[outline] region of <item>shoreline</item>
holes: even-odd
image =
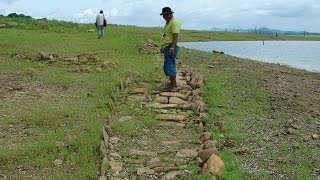
[[[282,177],[295,178],[301,167],[301,161],[307,164],[302,167],[310,170],[308,177],[316,177],[319,172],[320,166],[319,160],[305,162],[308,159],[317,159],[320,155],[318,149],[320,146],[319,140],[314,138],[319,134],[320,105],[320,73],[312,72],[282,65],[235,57],[228,55],[185,49],[188,59],[193,63],[202,64],[197,66],[207,73],[208,79],[210,86],[218,86],[212,90],[219,92],[209,91],[206,96],[221,103],[216,106],[212,106],[210,111],[220,114],[217,118],[207,123],[213,123],[218,120],[227,126],[237,127],[239,131],[243,134],[243,139],[238,143],[234,142],[231,147],[224,145],[226,140],[222,138],[222,148],[234,151],[241,149],[245,149],[242,155],[236,155],[241,161],[241,168],[251,172],[253,177],[258,176],[259,173],[267,172],[269,179],[278,179]],[[239,118],[237,112],[242,106],[247,114],[245,117]],[[234,139],[233,134],[238,132],[231,131],[227,139]],[[265,93],[266,97],[261,99],[257,94]],[[220,100],[223,96],[227,96],[226,100]],[[247,105],[251,102],[256,102],[256,104]],[[210,93],[219,94],[219,96],[215,96]],[[262,92],[258,92],[257,89],[262,89]],[[234,124],[228,120],[233,119]],[[262,107],[262,112],[257,110]],[[298,172],[290,172],[295,169]]]

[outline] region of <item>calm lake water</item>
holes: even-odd
[[[205,51],[212,52],[213,50],[223,52],[226,54],[239,57],[262,61],[264,62],[275,63],[286,65],[297,68],[315,72],[320,72],[320,41],[264,41],[264,46],[262,41],[215,41],[213,42],[182,42],[178,44],[183,47]]]

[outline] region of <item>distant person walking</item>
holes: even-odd
[[[102,38],[103,36],[104,38],[104,27],[106,27],[106,22],[107,22],[102,10],[101,9],[99,13],[98,13],[96,17],[96,21],[95,23],[98,33],[98,39]]]
[[[172,92],[177,91],[176,86],[177,86],[176,81],[176,57],[179,50],[179,47],[177,46],[178,36],[180,32],[180,24],[173,16],[173,12],[170,7],[165,7],[163,8],[162,9],[162,13],[159,15],[162,15],[166,22],[165,26],[164,27],[160,45],[161,45],[161,52],[163,53],[164,57],[164,62],[163,67],[165,75],[168,76],[170,81],[169,86],[164,89],[164,91],[170,91]]]

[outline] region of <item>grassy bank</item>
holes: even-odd
[[[132,35],[125,32],[128,27],[120,26],[110,26],[107,30],[107,36],[99,42],[96,33],[85,32],[93,27],[88,25],[84,26],[71,26],[66,28],[54,22],[49,22],[48,26],[41,28],[34,26],[28,26],[21,28],[7,28],[1,29],[0,41],[1,51],[0,55],[1,73],[1,114],[0,118],[1,134],[1,148],[0,153],[1,173],[10,178],[24,178],[42,177],[91,179],[96,178],[99,167],[99,158],[98,149],[100,142],[102,124],[109,113],[108,103],[115,88],[120,86],[120,82],[133,74],[138,80],[140,76],[147,80],[151,80],[155,71],[153,64],[154,58],[150,55],[141,55],[134,46],[144,41],[141,37]],[[74,57],[85,52],[93,52],[98,54],[98,59],[79,62],[50,62],[38,59],[38,52],[54,53],[60,57]],[[17,54],[23,56],[22,58],[14,58]],[[62,166],[57,166],[61,160],[63,161]]]
[[[161,62],[156,56],[147,50],[147,39],[159,41],[162,28],[145,28],[111,25],[106,28],[106,38],[98,41],[96,33],[86,31],[94,28],[93,25],[82,25],[53,21],[38,22],[30,21],[25,22],[18,20],[26,25],[0,29],[0,131],[0,177],[15,179],[25,178],[30,179],[39,177],[59,179],[97,179],[100,163],[99,148],[102,125],[110,113],[109,103],[116,93],[119,97],[115,108],[124,115],[133,114],[141,122],[124,126],[116,123],[115,128],[124,136],[142,136],[141,129],[146,127],[152,129],[155,123],[151,112],[138,114],[135,110],[137,105],[126,102],[118,91],[121,81],[125,81],[128,77],[132,77],[132,86],[144,82],[154,86],[155,79],[164,81]],[[222,179],[269,179],[285,177],[289,179],[313,179],[319,172],[319,152],[317,148],[317,141],[312,139],[311,135],[318,132],[317,125],[320,116],[319,103],[319,74],[306,72],[269,64],[260,63],[219,54],[205,53],[181,48],[179,60],[196,68],[206,76],[205,97],[209,114],[205,122],[207,130],[213,132],[214,138],[219,141],[219,149],[226,166]],[[185,30],[181,34],[181,41],[236,40],[261,40],[271,39],[275,37],[247,34],[206,32]],[[63,59],[71,58],[87,52],[92,52],[98,56],[92,60],[75,61],[55,61],[39,60],[38,52],[51,53]],[[302,37],[285,37],[277,36],[278,40],[303,40]],[[190,177],[197,178],[198,168],[193,165],[189,165],[193,173]],[[286,132],[292,125],[296,131],[292,134]],[[306,96],[304,92],[315,95]],[[146,48],[138,50],[141,46]],[[313,104],[308,105],[307,101]]]

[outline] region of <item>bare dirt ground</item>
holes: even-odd
[[[248,148],[252,152],[242,158],[244,159],[243,167],[252,172],[259,172],[264,171],[273,179],[286,179],[297,178],[298,174],[295,170],[302,172],[306,169],[302,168],[306,165],[311,172],[306,172],[306,174],[311,173],[312,177],[320,177],[320,171],[319,159],[320,155],[320,141],[319,137],[320,131],[320,74],[273,64],[259,64],[247,62],[241,62],[236,68],[240,75],[250,74],[254,71],[258,73],[260,78],[259,83],[266,89],[271,107],[266,116],[250,119],[238,126],[246,132],[248,136],[241,145]]]

